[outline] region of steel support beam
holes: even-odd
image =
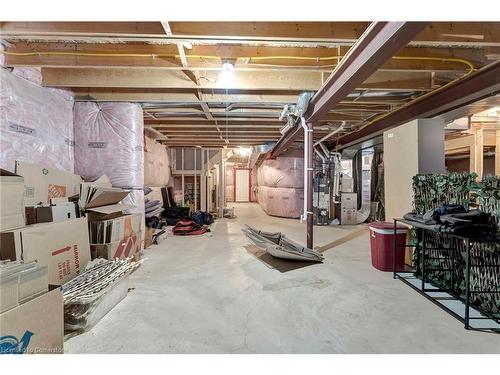
[[[475,72],[466,78],[459,81],[433,93],[409,103],[391,114],[372,123],[359,131],[351,133],[339,138],[336,142],[343,148],[364,141],[382,133],[387,130],[417,118],[430,118],[469,104],[495,94],[500,93],[500,61],[497,61]]]
[[[430,24],[425,22],[373,22],[355,44],[341,60],[328,79],[317,92],[313,98],[304,116],[307,122],[315,122],[319,120],[356,88],[374,73],[388,60],[417,36],[423,30]],[[271,152],[271,157],[275,157],[288,147],[298,138],[301,129],[297,125],[288,131],[278,142]]]
[[[307,229],[307,247],[313,250],[313,184],[313,177],[314,169],[313,165],[314,157],[313,132],[313,125],[310,121],[307,125],[307,131],[310,133],[308,137],[308,148],[307,146],[308,153],[306,170],[307,174],[307,184],[309,188],[307,190],[307,223],[306,221]]]

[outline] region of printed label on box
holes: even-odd
[[[80,272],[80,266],[78,248],[78,244],[73,244],[75,245],[65,247],[52,252],[52,256],[56,256],[62,253],[66,252],[73,251],[74,259],[74,269],[77,276]],[[59,279],[62,280],[67,276],[71,274],[71,269],[70,258],[62,261],[57,264]]]
[[[20,133],[30,135],[35,135],[36,132],[35,129],[21,125],[10,122],[9,123],[9,130]]]
[[[88,147],[91,148],[105,148],[107,147],[107,143],[105,142],[88,142]]]

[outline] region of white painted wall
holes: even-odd
[[[412,181],[413,176],[419,173],[445,173],[444,144],[444,121],[432,119],[421,119],[412,121],[388,131],[384,132],[384,173],[385,195],[385,211],[386,221],[390,222],[393,218],[401,217],[406,213],[411,211],[413,198]]]

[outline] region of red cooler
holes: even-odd
[[[386,222],[374,222],[369,224],[371,249],[372,265],[377,269],[383,271],[393,271],[393,257],[394,245],[393,241],[394,235],[394,224]],[[396,244],[403,247],[406,243],[406,237],[408,228],[398,224],[396,234]],[[400,271],[404,270],[405,248],[398,246],[396,254],[396,269]]]

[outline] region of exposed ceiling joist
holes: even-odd
[[[54,87],[98,87],[133,88],[204,89],[264,90],[293,90],[303,91],[318,90],[326,78],[322,73],[314,72],[260,72],[238,71],[234,72],[234,78],[229,82],[220,76],[220,72],[206,72],[200,77],[198,85],[179,72],[141,69],[96,69],[42,68],[43,85]],[[431,89],[431,73],[409,72],[376,72],[352,89],[391,91],[425,91]]]
[[[71,89],[75,95],[75,100],[79,101],[83,100],[102,101],[150,102],[151,103],[199,103],[199,99],[193,91],[165,89],[159,88],[100,88],[72,87]],[[286,92],[274,93],[268,90],[256,91],[243,91],[237,92],[230,90],[228,94],[208,90],[204,94],[204,98],[209,106],[222,103],[278,103],[285,104],[296,103],[298,93],[295,92],[288,94]],[[401,104],[402,100],[396,96],[387,95],[383,97],[365,97],[354,102],[347,97],[342,103],[348,105],[382,105]]]
[[[368,25],[368,22],[170,22],[172,35],[166,38],[161,22],[1,22],[0,31],[4,38],[51,40],[95,40],[118,39],[122,41],[143,41],[161,43],[183,41],[218,43],[284,45],[325,45],[332,44],[351,45],[359,38]],[[448,45],[483,46],[498,46],[500,30],[494,22],[435,22],[410,43],[419,46],[428,45],[437,46]]]
[[[191,50],[186,50],[181,42],[173,45],[129,44],[113,44],[51,43],[17,42],[5,50],[5,66],[65,67],[84,68],[111,68],[115,67],[130,68],[140,68],[172,70],[221,70],[222,61],[229,59],[236,61],[235,70],[296,70],[300,69],[319,70],[329,72],[348,51],[348,47],[336,48],[307,48],[238,46],[228,45],[191,45]],[[466,60],[479,68],[487,63],[488,57],[500,52],[500,48],[491,47],[487,50],[478,48],[407,48],[400,51],[397,56],[384,64],[380,70],[421,71],[462,71],[468,69],[461,60]]]

